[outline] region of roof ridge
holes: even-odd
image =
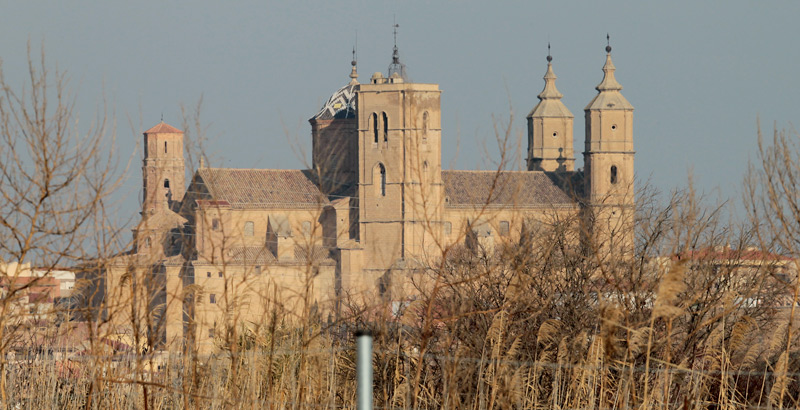
[[[264,168],[240,168],[206,167],[203,168],[199,168],[198,171],[203,170],[231,170],[238,171],[236,170],[245,171],[299,171],[297,172],[314,171],[310,169],[286,169]]]

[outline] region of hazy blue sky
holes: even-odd
[[[634,124],[637,175],[664,190],[684,184],[690,167],[700,188],[739,200],[739,186],[749,158],[755,159],[757,115],[765,130],[790,127],[800,111],[800,1],[590,1],[586,2],[404,1],[134,1],[32,1],[0,2],[0,57],[9,80],[21,84],[27,43],[44,44],[49,62],[68,72],[78,90],[81,118],[89,122],[104,90],[118,121],[118,153],[135,159],[124,191],[136,196],[140,186],[140,132],[164,118],[170,124],[181,126],[180,104],[192,106],[203,96],[202,120],[209,126],[207,147],[215,166],[299,169],[305,165],[289,145],[289,139],[310,151],[310,119],[331,93],[348,81],[350,54],[357,29],[360,79],[365,82],[374,71],[386,71],[391,56],[393,15],[400,25],[398,39],[401,57],[414,81],[438,83],[442,90],[443,163],[458,169],[488,167],[482,146],[494,144],[493,117],[506,121],[513,108],[515,137],[524,135],[526,113],[537,103],[546,67],[547,41],[551,41],[558,87],[568,108],[575,114],[575,147],[580,167],[584,136],[583,107],[591,100],[602,77],[606,32],[611,34],[614,61],[624,94],[635,107]]]

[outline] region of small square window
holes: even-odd
[[[210,294],[209,297],[209,302],[212,304],[216,304],[216,295],[214,294]]]
[[[245,236],[250,237],[254,236],[254,222],[252,221],[247,221],[244,226],[244,234]]]
[[[215,329],[213,328],[209,328],[208,331],[208,338],[214,338],[215,336]]]
[[[207,277],[210,278],[211,276],[211,272],[207,272]]]
[[[257,266],[259,265],[255,266],[255,273],[260,275],[262,273],[261,268],[261,266]]]
[[[218,276],[219,278],[223,278],[223,272],[219,271],[221,272],[218,272]]]
[[[212,220],[212,230],[218,230],[219,228],[219,219],[215,218],[213,219]]]
[[[307,221],[303,221],[305,222],[302,222],[302,229],[303,235],[307,236],[311,234],[311,222]]]

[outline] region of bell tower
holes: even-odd
[[[552,57],[549,52],[550,47],[548,43],[547,70],[544,78],[545,84],[544,89],[538,96],[539,102],[527,116],[528,134],[528,151],[527,169],[533,171],[551,171],[566,172],[574,171],[573,132],[573,115],[561,101],[562,95],[557,89],[555,85],[556,76],[552,67]]]
[[[163,122],[144,132],[143,187],[143,194],[142,212],[143,216],[162,212],[171,209],[172,205],[182,200],[185,192],[185,170],[183,148],[183,141],[184,135],[182,131]]]
[[[596,249],[612,250],[617,254],[625,255],[632,254],[634,242],[634,161],[633,134],[633,107],[621,93],[622,87],[615,78],[615,69],[611,56],[611,44],[606,47],[606,60],[603,68],[604,78],[596,88],[598,93],[585,109],[586,133],[584,159],[586,180],[585,189],[585,199],[591,216],[589,230]]]
[[[443,208],[443,187],[441,177],[441,130],[440,91],[437,84],[410,83],[403,75],[404,70],[393,70],[399,63],[395,49],[389,77],[377,71],[366,84],[361,84],[356,96],[359,140],[359,203],[360,241],[364,244],[363,273],[369,276],[363,282],[371,283],[389,272],[413,267],[416,259],[426,254],[426,248],[435,245],[434,237],[440,233]]]

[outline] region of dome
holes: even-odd
[[[351,83],[337,90],[328,100],[322,108],[311,120],[325,120],[351,118],[355,118],[356,110],[355,100],[356,96],[356,84]]]

